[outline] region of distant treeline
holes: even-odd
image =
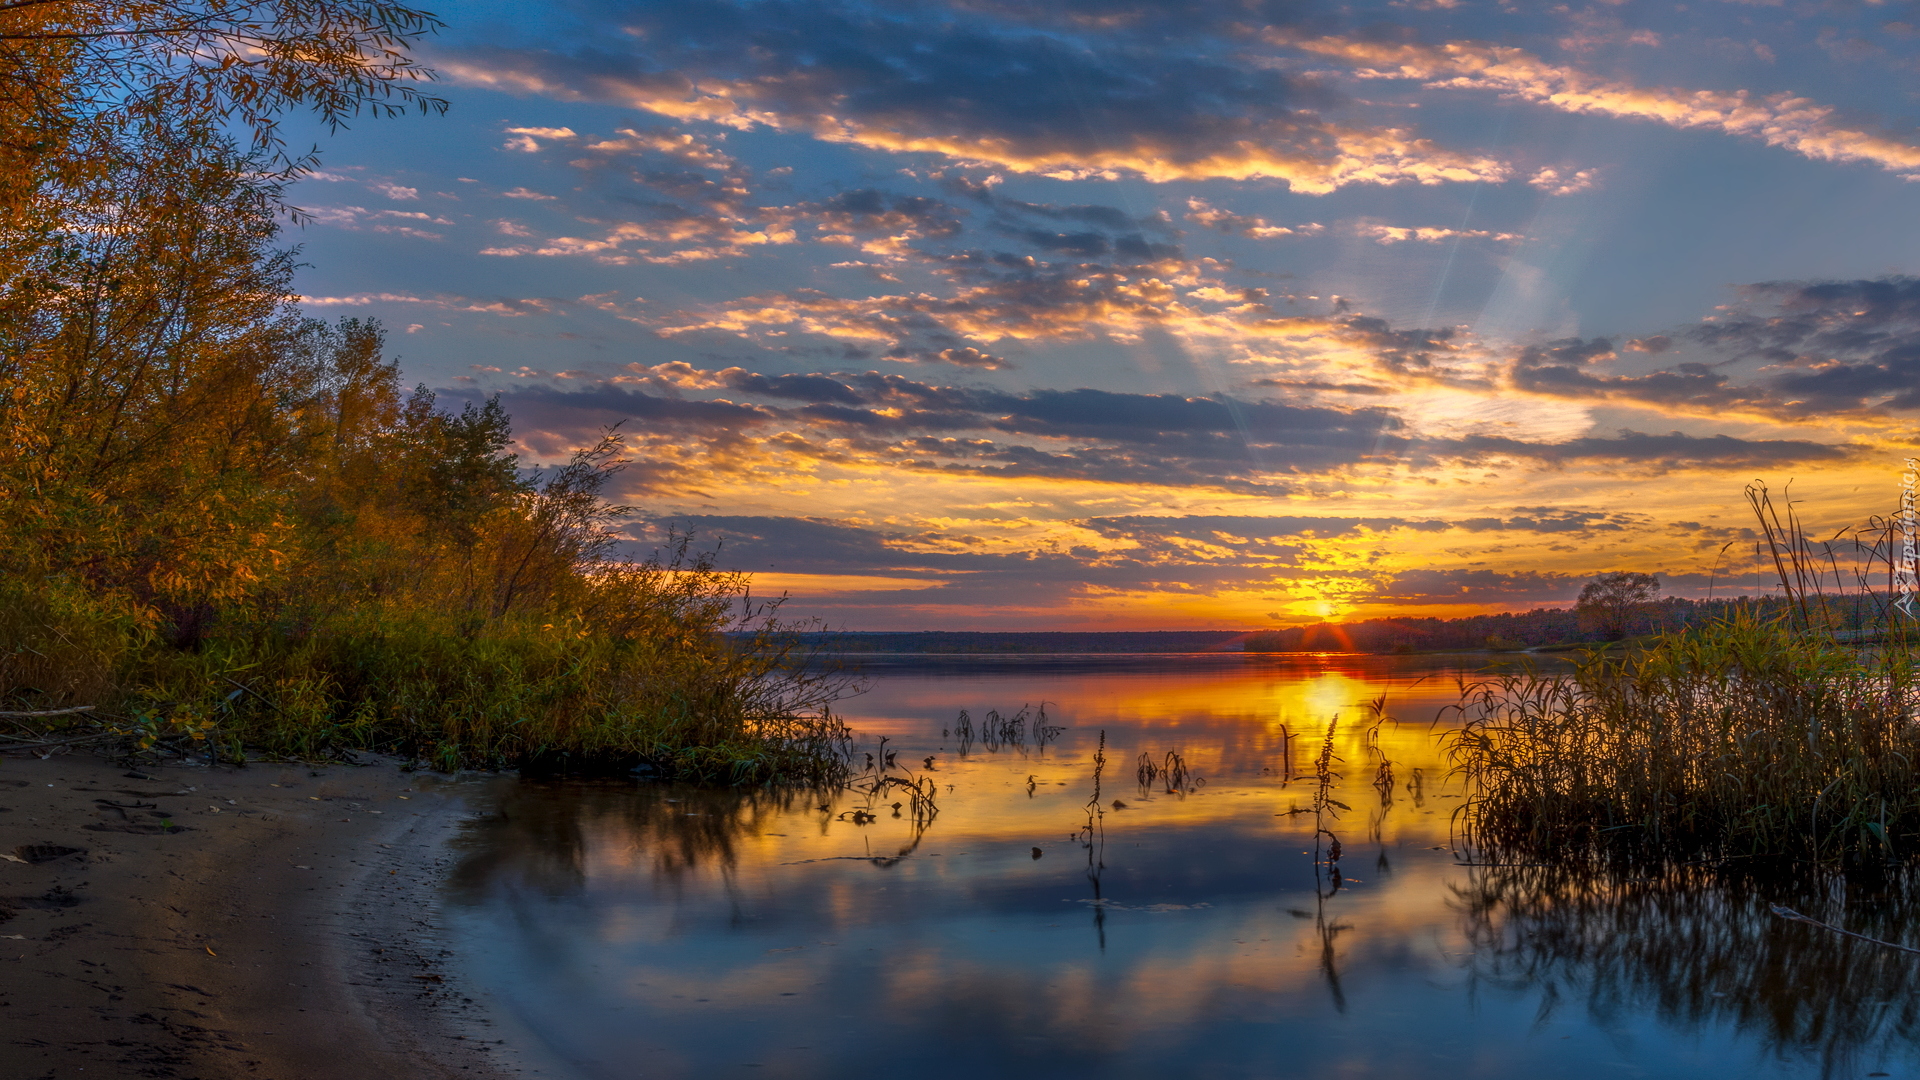
[[[805,646],[830,653],[1005,654],[1178,653],[1234,650],[1245,632],[1236,631],[1067,632],[971,632],[927,631],[919,632],[824,632],[805,635]]]
[[[1513,649],[1598,643],[1606,639],[1605,632],[1572,608],[1543,608],[1524,612],[1482,615],[1451,619],[1427,618],[1392,618],[1340,624],[1328,623],[1253,633],[1243,645],[1248,652],[1300,652],[1345,651],[1383,653],[1449,650]],[[1763,619],[1786,614],[1788,605],[1778,597],[1741,597],[1698,601],[1673,596],[1651,603],[1633,615],[1626,629],[1632,636],[1705,625],[1743,612]],[[1851,595],[1820,599],[1826,610],[1822,622],[1838,631],[1857,632],[1884,625],[1885,596]]]

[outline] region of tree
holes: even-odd
[[[174,172],[223,167],[280,210],[284,185],[316,164],[313,152],[289,153],[280,132],[280,117],[294,108],[310,108],[335,129],[358,113],[443,112],[447,102],[422,92],[418,84],[434,76],[410,57],[411,45],[441,25],[425,11],[376,0],[0,0],[0,295],[17,288],[47,253],[83,241],[123,207],[116,193],[128,174],[161,164]]]
[[[1643,614],[1657,601],[1660,582],[1657,575],[1633,572],[1614,572],[1598,575],[1583,587],[1576,605],[1582,628],[1597,631],[1605,641],[1617,641],[1627,636],[1637,616]]]
[[[338,420],[364,403],[329,399],[329,387],[364,375],[395,381],[376,361],[377,331],[342,326],[317,367],[301,358],[322,334],[287,305],[295,254],[277,245],[286,184],[314,163],[312,154],[287,154],[278,124],[288,109],[309,107],[335,128],[357,113],[445,109],[417,85],[432,75],[408,55],[411,44],[440,26],[427,12],[378,0],[0,0],[0,571],[27,580],[69,580],[120,598],[191,636],[211,607],[257,593],[263,580],[292,556],[289,486],[326,463],[328,403]]]

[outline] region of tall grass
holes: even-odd
[[[44,718],[0,718],[0,746],[86,738],[126,752],[203,754],[237,762],[253,757],[313,759],[358,749],[397,753],[437,768],[607,769],[649,765],[655,772],[711,782],[828,781],[844,772],[846,731],[827,709],[840,687],[831,675],[808,670],[769,611],[732,594],[738,583],[700,560],[675,562],[671,557],[609,574],[596,588],[624,593],[625,626],[567,610],[511,613],[477,623],[464,613],[410,605],[361,604],[289,624],[288,617],[223,621],[191,650],[174,647],[133,613],[115,611],[70,591],[0,583],[0,689],[14,712],[89,703],[91,711]],[[708,594],[690,603],[689,586]]]
[[[1834,612],[1885,604],[1868,589],[1828,596],[1822,583],[1843,574],[1833,541],[1816,548],[1790,514],[1781,521],[1760,489],[1752,494],[1788,603],[1769,612],[1741,610],[1706,627],[1657,636],[1638,650],[1586,653],[1568,674],[1520,673],[1461,685],[1460,727],[1447,736],[1449,753],[1471,789],[1456,821],[1465,838],[1497,861],[1548,858],[1719,859],[1769,856],[1877,865],[1920,855],[1920,680],[1903,615],[1882,612],[1885,644],[1865,649],[1850,644]],[[1855,537],[1855,557],[1865,564],[1888,557],[1889,529],[1877,548]]]

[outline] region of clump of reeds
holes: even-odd
[[[1142,751],[1137,759],[1136,778],[1142,797],[1150,794],[1157,781],[1165,794],[1187,794],[1204,783],[1204,779],[1193,775],[1183,758],[1178,752],[1169,750],[1157,761],[1149,751]]]
[[[1658,636],[1636,652],[1590,652],[1567,674],[1520,673],[1461,685],[1461,727],[1448,736],[1453,761],[1473,786],[1459,819],[1469,842],[1517,857],[1639,854],[1663,859],[1770,856],[1878,863],[1920,856],[1920,681],[1898,612],[1884,615],[1886,647],[1859,649],[1835,625],[1833,611],[1861,609],[1861,591],[1829,599],[1822,593],[1823,559],[1837,578],[1841,573],[1832,541],[1817,552],[1790,513],[1781,523],[1762,488],[1750,491],[1789,602],[1785,608],[1744,610],[1705,627]],[[1876,558],[1873,546],[1855,538],[1849,542]]]
[[[1035,748],[1042,749],[1065,729],[1050,723],[1044,701],[1038,707],[1023,705],[1015,714],[1003,715],[995,709],[989,709],[984,718],[976,724],[967,710],[961,710],[955,722],[942,732],[959,740],[959,752],[963,757],[970,751],[976,740],[989,751],[1011,748],[1024,753],[1030,737]]]
[[[1904,650],[1867,657],[1828,640],[1794,633],[1784,621],[1737,617],[1715,626],[1661,637],[1643,651],[1626,655],[1590,654],[1567,675],[1515,674],[1467,685],[1458,708],[1466,722],[1449,738],[1452,757],[1474,788],[1462,810],[1467,839],[1487,848],[1534,853],[1644,850],[1880,860],[1920,855],[1920,726],[1915,726],[1915,668]]]

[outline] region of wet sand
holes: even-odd
[[[391,762],[359,767],[154,765],[133,770],[84,754],[42,760],[18,754],[0,757],[0,1080],[59,1077],[320,1080],[513,1076],[534,1073],[485,1014],[485,1001],[460,986],[438,928],[438,886],[454,855],[448,845],[498,779],[459,780],[401,771]]]

